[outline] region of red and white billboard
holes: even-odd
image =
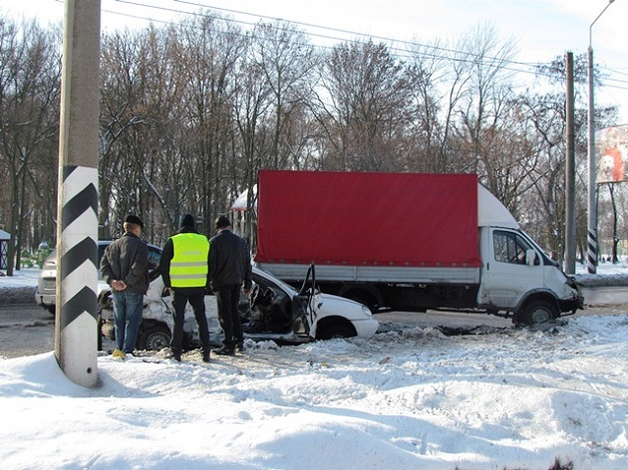
[[[628,179],[628,125],[621,125],[602,129],[596,132],[596,152],[597,162],[596,183],[604,183],[621,182]]]

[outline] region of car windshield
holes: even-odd
[[[261,283],[255,278],[257,277],[263,279],[264,283],[270,283],[274,284],[282,289],[286,292],[292,297],[298,295],[298,292],[291,286],[267,273],[256,268],[253,268],[253,279],[257,284]]]

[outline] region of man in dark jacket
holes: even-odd
[[[112,243],[106,248],[100,263],[100,269],[103,280],[111,287],[115,322],[115,333],[117,348],[113,353],[114,357],[124,358],[134,350],[136,344],[138,331],[142,320],[143,298],[148,288],[148,248],[145,242],[140,239],[143,226],[142,220],[134,215],[129,215],[124,219],[123,227],[125,232],[122,237]]]
[[[185,213],[180,220],[180,228],[166,243],[163,249],[160,264],[161,273],[166,287],[170,288],[172,299],[172,304],[175,311],[174,322],[174,329],[171,341],[171,350],[175,360],[180,361],[181,357],[185,310],[188,300],[193,309],[198,328],[204,362],[209,362],[210,358],[209,330],[205,310],[204,296],[208,287],[209,242],[206,236],[201,234],[196,230],[193,216]]]
[[[218,316],[225,336],[223,342],[223,346],[215,352],[222,355],[234,355],[236,349],[243,350],[243,333],[238,308],[241,287],[246,296],[250,294],[252,283],[252,269],[249,250],[244,240],[231,231],[231,224],[227,216],[221,216],[216,219],[217,234],[210,239],[210,259],[209,270],[211,287],[217,298]]]

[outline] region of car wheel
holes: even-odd
[[[316,337],[317,340],[324,340],[336,338],[345,338],[357,336],[355,330],[351,325],[339,322],[335,322],[324,325],[319,325],[317,330]]]
[[[171,335],[170,331],[167,326],[158,324],[147,329],[139,335],[137,347],[141,350],[151,350],[158,351],[170,345]]]
[[[554,319],[558,316],[556,307],[550,302],[542,300],[538,300],[532,302],[526,306],[518,316],[517,319],[517,323],[530,326],[540,324]]]

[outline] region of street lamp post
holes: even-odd
[[[615,0],[609,0],[606,6],[590,25],[589,30],[588,65],[588,167],[588,239],[587,262],[587,269],[589,273],[596,274],[598,245],[597,236],[597,215],[596,192],[596,177],[595,172],[596,168],[595,141],[594,92],[594,71],[593,58],[592,35],[592,28],[597,21]]]

